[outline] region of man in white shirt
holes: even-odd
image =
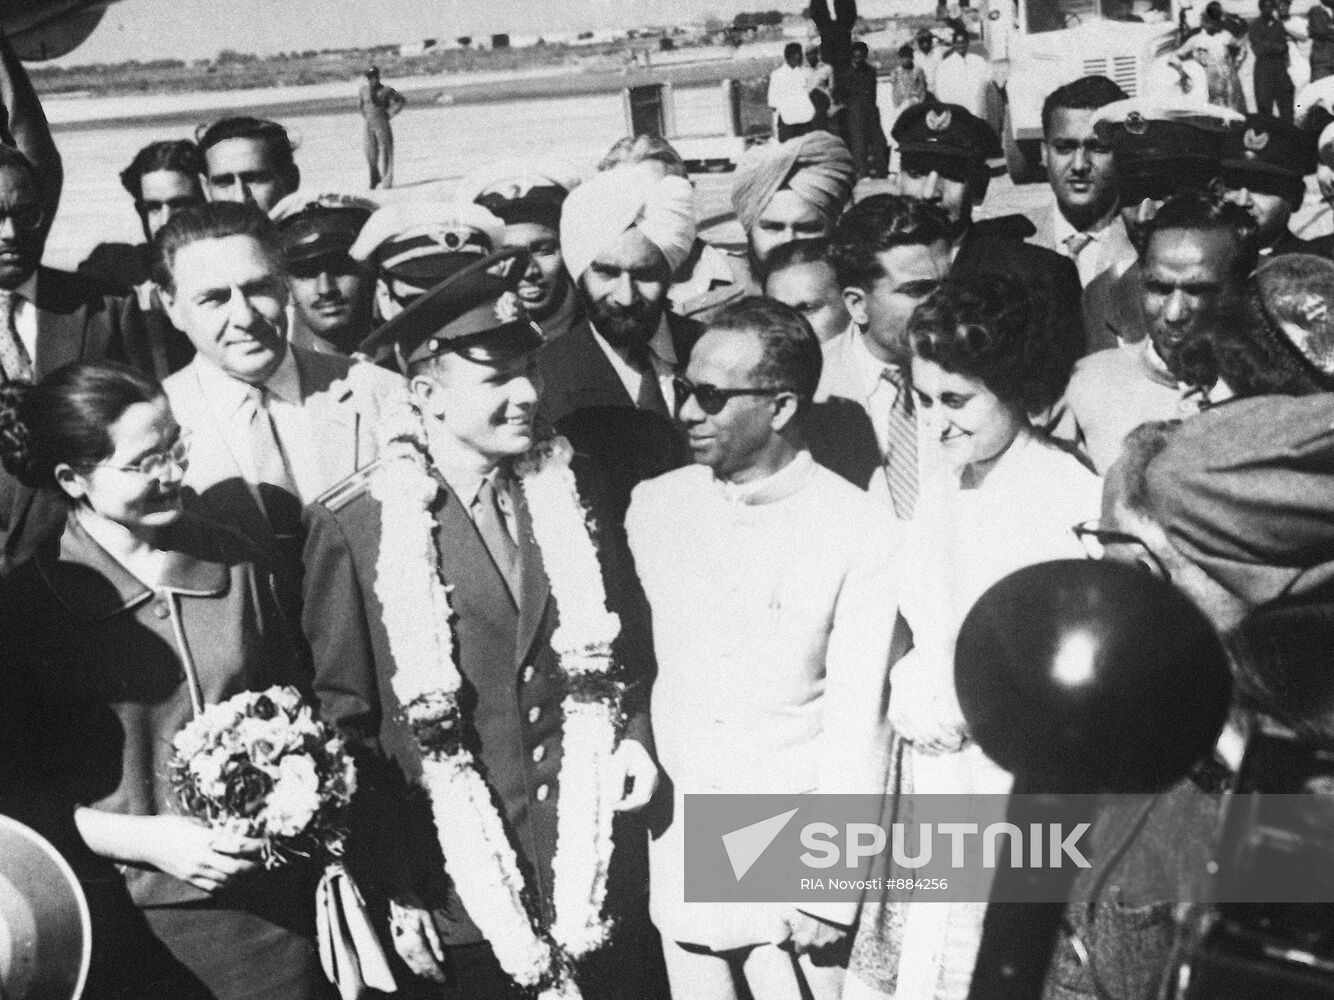
[[[174,324],[188,336],[198,352],[189,365],[165,381],[164,388],[178,422],[191,434],[192,454],[185,485],[211,513],[234,524],[296,573],[299,566],[301,507],[377,457],[377,419],[382,405],[403,388],[402,380],[389,372],[336,355],[315,353],[287,343],[288,288],[272,223],[253,205],[218,202],[183,211],[166,224],[158,237],[159,255],[165,266],[162,301]]]
[[[948,220],[940,209],[919,200],[897,195],[875,195],[861,201],[846,214],[832,238],[831,256],[853,323],[823,346],[824,365],[816,397],[819,402],[836,397],[850,400],[865,408],[880,453],[873,457],[882,477],[888,492],[898,519],[910,519],[920,478],[917,422],[908,377],[911,352],[906,336],[907,323],[915,307],[934,290],[949,270]],[[864,463],[848,460],[853,467]]]
[[[1126,98],[1124,91],[1106,76],[1088,76],[1058,88],[1047,97],[1043,107],[1044,159],[1048,180],[1056,201],[1035,241],[1073,260],[1083,287],[1109,268],[1120,274],[1135,261],[1137,255],[1118,210],[1116,171],[1111,143],[1098,136],[1094,128],[1097,109]]]
[[[953,35],[950,49],[942,57],[935,70],[933,92],[940,103],[960,105],[979,118],[986,118],[986,88],[991,82],[990,68],[986,59],[969,51],[971,40],[966,31],[956,30]]]
[[[774,300],[750,297],[723,309],[697,344],[680,385],[680,420],[687,432],[695,462],[637,487],[625,528],[651,610],[658,672],[650,704],[660,763],[674,785],[671,823],[650,845],[650,914],[662,935],[672,996],[721,1000],[738,996],[743,979],[752,995],[772,1000],[838,997],[844,969],[811,959],[843,940],[856,920],[858,904],[813,899],[796,905],[687,903],[684,899],[684,795],[699,793],[879,793],[886,775],[885,701],[897,587],[891,528],[864,493],[813,461],[802,430],[822,368],[818,341],[801,314]]]
[[[811,82],[803,61],[803,50],[800,43],[792,42],[786,45],[784,51],[784,63],[770,73],[766,102],[775,113],[775,134],[780,142],[803,134],[810,129],[815,116],[815,108],[810,98]]]

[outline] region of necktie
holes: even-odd
[[[1083,232],[1076,232],[1065,238],[1063,242],[1067,250],[1068,256],[1072,259],[1077,259],[1079,255],[1092,241],[1092,237]]]
[[[492,478],[488,478],[483,481],[471,506],[471,515],[480,536],[497,568],[502,574],[511,593],[517,600],[518,588],[518,548],[510,533],[500,506],[499,495]]]
[[[281,538],[299,536],[301,504],[295,478],[275,427],[269,405],[271,393],[264,386],[251,386],[247,393],[248,414],[247,435],[261,505],[275,533]]]
[[[632,350],[629,357],[630,364],[640,372],[642,377],[639,395],[636,404],[637,408],[648,410],[670,418],[672,414],[663,394],[657,374],[652,350],[647,345]]]
[[[11,290],[0,288],[0,317],[4,318],[0,326],[0,365],[6,382],[19,381],[33,382],[34,375],[31,359],[18,333],[15,322],[15,311],[19,296]]]
[[[918,469],[916,419],[911,406],[910,393],[903,374],[896,368],[885,367],[881,376],[896,390],[889,414],[885,468],[892,501],[897,516],[904,521],[911,518],[918,494]]]

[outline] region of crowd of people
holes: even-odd
[[[746,151],[730,193],[747,245],[737,254],[701,240],[693,182],[669,141],[627,136],[582,179],[521,163],[479,164],[449,202],[308,189],[282,124],[241,116],[141,150],[120,177],[143,224],[143,244],[101,244],[74,274],[40,264],[56,198],[47,146],[20,127],[0,150],[0,614],[8,637],[0,687],[0,807],[45,832],[71,861],[91,902],[94,932],[89,998],[297,1000],[330,996],[314,943],[316,865],[263,866],[256,842],[221,835],[183,814],[165,774],[173,736],[207,706],[242,691],[292,683],[350,743],[359,771],[345,854],[404,995],[483,1000],[574,988],[584,997],[957,999],[968,995],[986,907],[889,901],[719,904],[686,901],[684,817],[689,794],[848,792],[1008,793],[1015,778],[972,740],[952,668],[961,623],[978,597],[1011,572],[1052,559],[1107,557],[1178,587],[1232,647],[1243,684],[1215,756],[1152,798],[1154,817],[1103,859],[1124,890],[1112,905],[1076,898],[1047,981],[1050,998],[1147,998],[1170,962],[1176,885],[1201,875],[1217,821],[1216,800],[1190,793],[1235,772],[1244,736],[1260,718],[1303,734],[1329,732],[1328,693],[1299,698],[1246,638],[1254,614],[1303,613],[1328,601],[1334,465],[1334,240],[1302,241],[1288,227],[1317,167],[1317,136],[1267,113],[1234,125],[1156,117],[1102,76],[1055,88],[1041,115],[1052,208],[1037,217],[984,215],[998,136],[965,99],[967,36],[938,66],[905,52],[894,86],[915,97],[891,128],[902,162],[890,190],[853,197],[873,155],[851,100],[852,142],[799,120],[816,91],[796,49],[776,139]],[[614,837],[591,903],[566,889],[579,808],[600,795],[615,801]],[[447,811],[435,740],[461,753],[486,792],[477,813]],[[587,704],[615,707],[614,749],[589,779]],[[613,929],[578,949],[567,925],[606,914]],[[534,973],[515,941],[528,935],[561,957]],[[486,882],[491,855],[512,855],[518,886]],[[453,856],[453,823],[492,853]],[[614,653],[614,683],[577,672]],[[376,186],[391,183],[393,159],[375,147]],[[444,721],[422,736],[420,713],[444,704]]]

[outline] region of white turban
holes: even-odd
[[[573,191],[563,205],[560,232],[562,253],[569,272],[576,282],[597,256],[632,226],[660,249],[674,272],[688,256],[696,238],[696,216],[691,182],[682,177],[662,176],[658,165],[639,163],[624,165],[596,174]]]

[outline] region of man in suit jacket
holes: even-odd
[[[77,361],[118,360],[155,373],[152,342],[121,327],[119,303],[78,275],[39,266],[50,221],[43,202],[43,183],[29,159],[11,146],[0,145],[0,381],[34,381],[66,364]],[[33,543],[64,520],[65,507],[43,492],[29,490],[0,470],[0,571],[30,555]]]
[[[191,463],[184,482],[204,506],[240,529],[267,550],[285,556],[291,574],[299,569],[300,508],[351,473],[373,461],[377,455],[376,422],[381,405],[403,386],[394,374],[338,356],[320,354],[288,345],[286,338],[287,283],[279,262],[273,227],[255,207],[221,201],[182,212],[165,225],[158,239],[170,271],[162,290],[164,304],[173,322],[188,335],[198,351],[191,363],[163,383],[177,420],[191,435]]]
[[[911,517],[920,476],[917,422],[908,377],[912,354],[905,331],[912,312],[944,278],[949,268],[949,221],[940,209],[915,198],[886,194],[866,198],[848,210],[831,241],[831,257],[853,322],[844,332],[822,344],[823,366],[816,397],[818,407],[840,400],[854,402],[866,416],[863,432],[844,435],[841,442],[811,440],[811,450],[817,461],[848,476],[845,470],[853,467],[867,473],[858,484],[865,487],[879,474],[900,520]],[[895,427],[911,429],[910,436],[895,432]],[[819,445],[833,445],[828,454]]]
[[[542,339],[513,292],[524,268],[513,266],[505,279],[490,270],[518,251],[507,251],[471,265],[417,301],[367,341],[370,347],[392,343],[405,373],[438,490],[426,504],[435,527],[437,562],[432,568],[450,589],[458,669],[464,679],[462,740],[475,754],[517,856],[540,928],[549,928],[553,913],[553,862],[567,753],[561,707],[569,689],[552,646],[553,628],[563,618],[546,571],[553,563],[537,544],[529,505],[513,471],[514,461],[534,446],[537,396],[531,355]],[[359,777],[363,825],[354,821],[347,860],[372,898],[390,898],[396,950],[414,974],[448,984],[435,995],[451,998],[522,997],[485,938],[486,915],[449,876],[480,859],[442,856],[429,818],[413,812],[398,792],[422,777],[421,752],[401,720],[393,679],[398,668],[385,619],[380,576],[382,504],[374,497],[375,470],[361,471],[308,511],[304,628],[313,650],[322,713],[352,739],[366,760]],[[657,780],[643,698],[651,657],[642,597],[614,533],[596,532],[608,603],[622,619],[615,650],[631,684],[626,732],[612,758],[619,771],[607,787],[626,791],[617,809],[636,810],[649,800]],[[642,862],[637,877],[619,866],[643,850],[644,833],[618,819],[607,908],[623,919],[611,940],[575,970],[585,998],[660,996],[661,958],[638,950],[650,938],[642,895]],[[598,518],[602,511],[576,456],[575,473]]]
[[[988,160],[1001,156],[1000,139],[988,124],[959,105],[925,102],[908,108],[895,123],[892,134],[901,151],[900,193],[940,205],[952,223],[951,275],[1007,273],[1020,279],[1032,291],[1048,300],[1055,315],[1067,320],[1062,344],[1074,360],[1086,352],[1086,340],[1081,319],[1082,286],[1073,261],[1027,241],[1037,230],[1024,215],[1012,215],[975,221],[972,213],[983,203],[989,184]]]
[[[667,295],[672,275],[689,253],[695,238],[693,192],[688,179],[665,175],[651,163],[623,164],[599,173],[574,190],[564,202],[560,224],[562,251],[583,316],[567,333],[543,345],[536,358],[544,389],[539,410],[544,421],[576,431],[587,421],[573,416],[583,409],[633,408],[653,414],[655,423],[669,422],[675,410],[673,378],[682,368],[703,326],[667,311]],[[633,439],[642,446],[653,442],[653,452],[634,457],[641,479],[676,467],[689,460],[682,437],[675,435],[638,435]],[[602,465],[625,467],[628,460],[614,438],[600,434],[572,439]]]
[[[1055,197],[1053,207],[1034,220],[1039,230],[1032,241],[1073,261],[1084,287],[1107,269],[1120,273],[1138,257],[1118,208],[1115,158],[1110,144],[1097,134],[1095,125],[1099,109],[1127,97],[1118,85],[1105,76],[1087,76],[1055,89],[1045,100],[1042,111],[1044,155],[1048,182]]]

